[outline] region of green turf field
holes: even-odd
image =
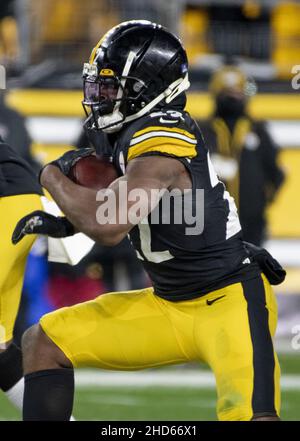
[[[75,399],[74,414],[77,420],[216,420],[215,406],[216,394],[213,387],[198,387],[194,389],[190,387],[140,387],[136,388],[126,386],[106,387],[85,386],[81,385],[77,390]],[[299,384],[294,389],[292,384],[282,389],[282,420],[300,420],[300,389]],[[300,381],[300,354],[295,355],[280,356],[282,372],[287,379],[296,378]],[[0,420],[15,420],[20,418],[18,413],[7,401],[1,393],[0,398]],[[179,375],[185,375],[184,370],[179,372]]]

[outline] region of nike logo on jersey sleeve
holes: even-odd
[[[177,124],[178,122],[178,120],[170,120],[164,119],[162,116],[159,120],[160,123],[165,124],[163,123],[168,124]]]

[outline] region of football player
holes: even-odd
[[[53,237],[64,236],[68,233],[68,229],[64,228],[65,221],[43,212],[41,198],[43,191],[30,165],[11,147],[0,138],[0,238],[1,242],[0,265],[1,270],[0,275],[0,388],[17,408],[22,410],[24,387],[22,360],[22,351],[13,341],[13,332],[20,302],[25,271],[27,258],[36,236],[26,236],[25,240],[14,246],[11,242],[11,238],[16,222],[22,217],[33,210],[38,214],[43,214],[43,226]],[[35,223],[36,235],[41,227]],[[22,228],[24,235],[27,230]]]
[[[0,217],[1,221],[0,234],[1,247],[0,260],[0,378],[0,388],[17,407],[22,408],[23,392],[23,387],[22,355],[21,350],[13,341],[13,331],[20,301],[27,257],[35,239],[34,235],[26,237],[24,241],[15,246],[11,243],[11,235],[18,219],[33,210],[38,210],[42,208],[40,197],[42,190],[35,176],[27,162],[19,156],[17,152],[0,139]]]
[[[153,288],[128,292],[108,293],[92,301],[59,310],[43,316],[39,323],[26,332],[23,341],[25,384],[23,420],[68,420],[71,414],[74,390],[74,368],[88,366],[104,369],[133,370],[201,360],[210,366],[216,377],[218,398],[217,411],[219,420],[277,420],[280,412],[279,366],[272,339],[275,332],[277,316],[276,301],[270,284],[256,262],[249,256],[242,240],[242,233],[234,201],[216,175],[197,125],[185,110],[186,98],[185,91],[189,88],[187,55],[179,39],[159,25],[146,21],[129,21],[114,27],[97,44],[83,70],[84,94],[83,104],[88,115],[86,124],[89,131],[107,133],[120,177],[110,185],[109,192],[115,196],[117,211],[115,222],[102,222],[98,215],[107,203],[94,190],[78,186],[66,177],[72,166],[84,153],[84,149],[67,154],[46,166],[40,174],[40,180],[66,215],[71,230],[81,231],[100,243],[112,246],[118,243],[128,234],[153,283]],[[185,216],[181,222],[172,217],[169,223],[164,222],[164,213],[153,219],[153,212],[162,207],[165,194],[174,189],[192,198],[186,214],[184,205],[181,214],[191,215],[198,203],[196,190],[204,190],[203,208],[195,220],[204,216],[204,228],[192,233],[186,228],[192,224]],[[15,242],[22,238],[21,229],[34,233],[35,229],[27,218],[15,232]],[[136,222],[129,214],[136,208],[133,193],[140,190],[139,208],[141,215]],[[152,202],[153,190],[160,190],[160,196]],[[118,198],[125,184],[127,193]]]

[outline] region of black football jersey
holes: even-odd
[[[241,228],[234,200],[227,191],[223,183],[219,181],[212,165],[200,131],[195,121],[184,111],[166,110],[152,113],[137,120],[125,127],[117,136],[114,142],[114,162],[121,175],[125,173],[128,162],[137,157],[153,155],[160,155],[176,158],[184,164],[191,177],[192,188],[189,192],[186,205],[182,203],[181,223],[177,220],[175,215],[171,214],[166,223],[164,217],[168,214],[164,210],[169,206],[169,212],[178,214],[178,207],[176,197],[170,199],[170,205],[164,203],[164,196],[150,215],[130,231],[129,236],[134,247],[153,283],[155,294],[168,300],[177,301],[195,298],[214,290],[258,275],[258,267],[249,261],[243,245]],[[197,220],[200,226],[196,228]]]

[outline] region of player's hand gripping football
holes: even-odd
[[[57,159],[45,165],[41,170],[39,174],[39,180],[41,183],[41,176],[43,172],[44,169],[49,165],[53,165],[59,168],[62,173],[66,176],[69,174],[71,169],[75,164],[78,161],[82,158],[93,155],[95,152],[94,148],[87,147],[85,148],[81,148],[76,150],[72,150],[67,152]]]
[[[15,228],[12,237],[12,243],[17,244],[25,235],[32,234],[36,234],[47,235],[56,238],[60,238],[70,236],[74,234],[75,232],[73,225],[70,223],[66,217],[57,217],[47,213],[41,210],[37,210],[20,219]]]

